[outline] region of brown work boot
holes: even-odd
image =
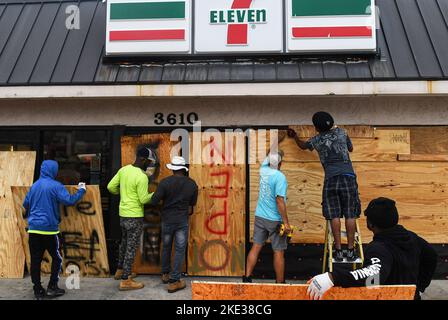
[[[175,292],[183,289],[186,288],[186,284],[184,280],[178,280],[178,281],[171,283],[168,284],[168,291],[169,293],[173,293]]]
[[[128,278],[127,280],[121,280],[119,287],[119,290],[122,291],[134,290],[141,289],[145,286],[143,285],[145,284],[134,281],[132,278]]]
[[[117,269],[115,274],[114,277],[115,280],[121,280],[123,273],[123,269]],[[137,274],[135,273],[130,273],[132,274],[128,277],[132,278],[132,279],[137,277]]]
[[[170,279],[169,273],[162,273],[161,279],[164,284],[168,284],[169,283],[169,279]]]

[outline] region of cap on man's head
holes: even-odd
[[[398,212],[395,201],[384,197],[380,197],[375,199],[370,202],[364,213],[370,223],[377,227],[382,229],[386,229],[391,228],[398,224],[399,217]]]
[[[282,161],[282,157],[280,153],[276,152],[268,154],[268,158],[269,164],[271,168],[277,168],[281,161]]]
[[[314,125],[318,130],[319,131],[324,132],[329,130],[333,127],[334,123],[334,119],[333,118],[330,114],[326,112],[320,111],[321,112],[316,112],[313,116],[312,121]]]
[[[186,161],[183,157],[179,156],[174,156],[171,161],[171,163],[167,164],[166,165],[167,168],[173,171],[184,170],[188,171],[189,170],[187,166]]]
[[[144,147],[138,149],[137,153],[137,157],[138,157],[150,160],[154,162],[156,161],[156,159],[153,151],[148,148]]]

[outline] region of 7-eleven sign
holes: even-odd
[[[196,53],[232,53],[245,52],[249,53],[266,52],[278,53],[283,51],[283,1],[261,0],[196,0],[195,5],[195,22],[194,26],[195,40],[194,47]]]

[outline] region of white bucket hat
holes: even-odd
[[[184,169],[187,171],[188,171],[188,169],[186,165],[186,160],[182,157],[178,156],[174,156],[172,159],[170,164],[166,164],[166,167],[171,170],[175,171],[179,170]]]

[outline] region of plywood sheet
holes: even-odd
[[[199,195],[198,204],[191,219],[188,259],[189,260],[188,273],[192,275],[211,276],[241,276],[245,269],[245,226],[246,177],[244,164],[235,164],[236,158],[231,159],[231,157],[245,156],[244,150],[237,150],[235,145],[232,152],[226,152],[224,137],[221,144],[212,144],[207,140],[202,145],[206,155],[210,161],[206,161],[202,164],[190,166],[190,175],[197,183],[199,187]]]
[[[360,161],[397,161],[397,154],[410,154],[410,131],[405,129],[390,130],[378,129],[374,131],[374,138],[351,138],[355,150],[350,155],[350,157],[353,162]],[[319,157],[316,151],[311,152],[307,150],[301,150],[296,144],[293,138],[286,137],[279,145],[279,148],[285,152],[284,161],[289,162],[319,161]]]
[[[19,278],[23,277],[25,261],[25,255],[22,244],[22,240],[19,232],[17,219],[15,215],[12,195],[10,187],[14,185],[23,186],[31,185],[33,181],[36,156],[36,152],[0,152],[0,248],[0,278]]]
[[[375,128],[371,126],[367,126],[343,125],[339,125],[337,126],[347,131],[347,134],[352,138],[374,138],[374,134]],[[295,130],[299,137],[305,138],[309,138],[314,136],[318,134],[313,125],[291,125],[289,127]]]
[[[310,300],[306,293],[309,285],[292,284],[294,285],[282,284],[259,284],[212,282],[204,282],[192,281],[192,299],[195,300]],[[416,287],[412,285],[396,285],[394,286],[379,286],[375,288],[358,287],[356,288],[347,288],[333,287],[323,296],[323,300],[413,300],[414,298]]]
[[[148,134],[133,136],[126,136],[122,137],[121,142],[122,166],[134,163],[137,150],[141,147],[148,147],[156,153],[158,158],[158,168],[150,178],[150,184],[148,187],[150,192],[154,192],[160,180],[173,174],[165,165],[171,161],[171,151],[176,142],[170,142],[170,133],[162,134]],[[146,207],[145,211],[144,228],[139,248],[136,255],[133,271],[142,274],[157,274],[161,272],[161,256],[162,250],[160,213],[161,206],[156,208]]]
[[[67,207],[61,206],[61,216],[60,233],[63,246],[63,272],[70,265],[78,266],[81,276],[102,277],[109,277],[109,268],[108,261],[100,193],[99,186],[95,185],[88,185],[86,194],[83,197],[75,206]],[[26,222],[23,218],[23,209],[21,205],[30,187],[17,187],[13,186],[12,190],[14,197],[16,215],[19,221],[23,247],[26,254],[26,261],[29,269],[30,263],[30,259],[28,241],[28,234],[24,231],[26,226]],[[49,262],[52,259],[46,254],[47,261],[43,263],[42,270],[45,273],[50,273],[50,268]],[[74,186],[66,186],[69,193],[74,194],[78,189]]]
[[[416,162],[389,162],[385,163],[363,162],[353,163],[357,174],[362,207],[363,211],[370,200],[382,196],[391,198],[395,200],[400,214],[400,224],[417,233],[431,243],[447,243],[448,239],[446,231],[448,227],[448,199],[446,195],[448,191],[448,163]],[[325,221],[322,215],[321,200],[323,173],[320,163],[314,162],[305,162],[303,163],[284,163],[282,169],[286,176],[289,184],[287,200],[288,214],[291,224],[298,226],[299,230],[294,235],[292,241],[299,243],[323,243],[325,226]],[[256,167],[251,167],[251,192],[250,196],[251,218],[251,237],[252,235],[253,216],[258,196],[258,173]],[[372,233],[367,230],[364,216],[362,215],[360,223],[363,238],[366,243],[372,239]]]
[[[448,126],[436,127],[432,127],[415,127],[411,128],[411,154],[448,154]]]

